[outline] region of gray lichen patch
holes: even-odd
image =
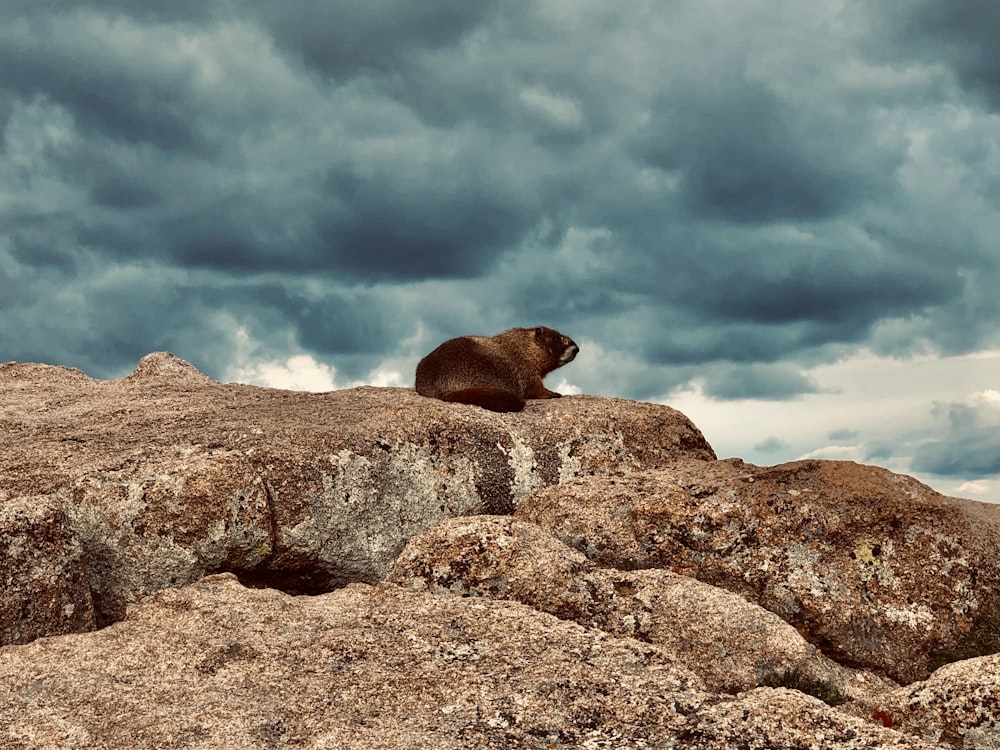
[[[411,536],[446,517],[471,513],[481,509],[482,501],[476,489],[476,473],[472,461],[462,456],[454,456],[442,467],[430,447],[410,444],[372,458],[344,449],[329,457],[329,472],[322,475],[322,489],[308,498],[308,515],[299,523],[283,532],[280,545],[284,554],[304,555],[321,562],[334,579],[377,581],[384,575],[388,566]]]

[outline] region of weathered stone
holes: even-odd
[[[865,717],[873,717],[901,732],[914,735],[933,745],[961,750],[997,750],[1000,746],[1000,653],[989,656],[965,660],[946,665],[933,673],[928,679],[859,703],[849,709]]]
[[[760,688],[737,696],[736,700],[711,702],[691,716],[691,727],[680,734],[675,742],[665,746],[687,750],[732,750],[736,748],[751,748],[755,750],[816,750],[820,748],[843,750],[890,750],[894,748],[932,747],[919,740],[887,729],[873,729],[873,723],[860,721],[856,724],[843,722],[836,709],[831,709],[819,700],[791,690]]]
[[[804,462],[766,469],[718,460],[693,424],[667,407],[588,396],[530,403],[522,414],[504,415],[418,397],[410,389],[357,389],[316,395],[216,383],[179,359],[157,353],[119,381],[95,381],[76,371],[39,365],[0,365],[0,641],[33,643],[0,647],[0,748],[133,747],[403,747],[926,748],[925,740],[953,747],[994,748],[997,735],[996,658],[960,661],[905,689],[825,657],[914,680],[944,661],[997,650],[1000,507],[943,498],[911,479],[852,463]],[[231,571],[247,582],[309,593],[380,578],[392,568],[390,580],[375,587],[357,584],[315,598],[243,588],[228,574],[176,589],[215,571]],[[121,619],[98,633],[37,639],[41,635],[84,630]],[[473,516],[518,508],[515,518]]]
[[[517,510],[516,517],[542,526],[599,564],[626,569],[658,567],[688,574],[757,602],[800,630],[811,643],[842,664],[877,668],[903,683],[928,676],[938,653],[953,648],[985,612],[995,610],[1000,590],[1000,506],[944,497],[911,478],[880,469],[844,462],[804,461],[763,469],[736,461],[677,461],[666,469],[617,478],[586,478],[538,491]]]
[[[685,667],[700,676],[709,690],[733,693],[760,686],[790,685],[835,704],[890,687],[874,676],[845,669],[822,657],[795,629],[770,612],[730,592],[666,570],[621,571],[601,568],[536,525],[505,517],[475,516],[446,520],[410,540],[386,580],[414,590],[520,601],[536,609],[617,635],[628,636],[666,648]]]
[[[264,483],[251,464],[239,452],[201,446],[186,446],[172,450],[165,448],[131,457],[117,466],[104,465],[94,473],[76,477],[71,488],[59,493],[73,527],[85,548],[90,585],[102,625],[120,619],[129,603],[141,596],[166,587],[186,584],[216,570],[252,571],[264,565],[274,551],[273,520]]]
[[[81,545],[72,532],[61,505],[50,497],[25,497],[0,502],[0,645],[26,643],[40,636],[86,631],[94,628],[94,612],[83,563]]]
[[[230,575],[208,577],[187,588],[161,591],[151,601],[131,609],[127,619],[98,632],[0,648],[0,745],[11,750],[141,747],[207,748],[493,748],[645,747],[843,750],[847,748],[928,748],[924,743],[825,706],[819,701],[789,690],[760,689],[734,698],[705,693],[698,678],[677,666],[663,649],[568,623],[516,603],[411,592],[397,586],[355,584],[321,597],[293,597],[274,590],[246,590]]]
[[[213,571],[234,571],[245,579],[305,592],[326,591],[351,581],[379,581],[410,536],[448,516],[511,510],[530,492],[553,482],[585,474],[615,474],[664,465],[679,456],[714,457],[700,432],[682,415],[668,407],[588,396],[531,402],[521,415],[497,415],[482,409],[419,397],[410,389],[369,387],[319,394],[219,384],[169,353],[145,356],[131,375],[116,381],[97,381],[68,368],[9,363],[0,368],[0,498],[46,495],[58,498],[83,549],[83,559],[101,625],[121,618],[127,605],[165,586],[183,585]]]

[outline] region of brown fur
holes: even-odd
[[[525,399],[557,398],[561,395],[545,388],[542,381],[549,372],[571,361],[579,350],[574,341],[551,328],[538,327],[512,329],[492,337],[464,336],[446,341],[421,360],[416,368],[416,391],[422,395],[447,401],[477,405],[489,410],[500,412],[520,411],[525,406]]]

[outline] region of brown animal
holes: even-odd
[[[422,395],[447,401],[476,405],[496,412],[514,412],[523,409],[526,399],[558,398],[561,394],[546,389],[542,379],[551,371],[573,360],[580,349],[573,340],[549,327],[511,329],[493,337],[465,336],[445,341],[419,362],[416,371],[416,391]]]

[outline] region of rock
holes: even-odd
[[[870,467],[815,461],[765,468],[718,460],[696,427],[669,407],[584,396],[531,402],[521,414],[505,415],[419,397],[412,390],[365,388],[318,394],[219,384],[170,354],[153,354],[120,381],[96,381],[71,368],[0,364],[0,584],[0,713],[0,748],[465,747],[862,748],[995,747],[996,658],[968,658],[903,689],[878,674],[921,680],[943,662],[1000,650],[999,507],[944,498],[913,480]]]
[[[446,520],[411,539],[385,580],[415,590],[518,601],[539,610],[611,633],[662,646],[683,666],[700,677],[710,691],[734,693],[761,686],[791,685],[833,704],[887,689],[887,685],[873,676],[844,669],[822,657],[796,630],[773,614],[732,593],[666,570],[625,571],[602,569],[537,526],[507,517],[477,516]]]
[[[691,716],[691,726],[668,747],[703,750],[731,750],[735,748],[752,748],[756,750],[815,750],[821,748],[844,750],[860,749],[925,748],[933,747],[917,739],[886,729],[872,730],[872,725],[866,722],[856,724],[844,722],[842,714],[819,701],[792,690],[760,688],[740,695],[735,700],[710,702]]]
[[[26,643],[40,636],[79,632],[93,629],[95,624],[93,607],[84,568],[81,545],[72,532],[61,505],[50,497],[24,497],[0,502],[0,645]]]
[[[580,475],[623,473],[666,465],[679,456],[715,458],[711,448],[687,418],[669,407],[582,396],[531,402],[521,415],[497,415],[478,408],[422,398],[409,389],[368,387],[318,394],[217,383],[169,353],[145,356],[131,375],[115,381],[95,381],[77,370],[33,364],[0,364],[0,464],[5,504],[20,497],[47,496],[61,504],[70,531],[82,548],[82,559],[99,626],[121,619],[128,605],[166,586],[181,586],[212,572],[233,571],[249,582],[313,594],[355,581],[375,582],[382,578],[409,537],[444,518],[482,512],[508,512],[535,489]],[[79,613],[89,606],[86,592],[80,592]]]
[[[274,517],[264,480],[242,453],[218,447],[192,445],[154,450],[131,456],[118,466],[104,464],[97,471],[75,477],[70,494],[60,493],[74,530],[84,549],[92,596],[97,605],[99,623],[106,624],[120,619],[129,603],[164,587],[184,585],[216,570],[259,571],[275,553]]]
[[[861,702],[852,711],[866,717],[874,717],[899,731],[914,735],[933,745],[961,750],[995,750],[1000,747],[1000,653],[989,656],[965,660],[946,665],[933,673],[929,679]]]
[[[941,654],[954,648],[1000,601],[1000,506],[944,497],[911,478],[848,462],[802,461],[764,469],[734,461],[677,460],[667,468],[620,477],[590,477],[543,489],[525,501],[516,512],[517,519],[537,523],[599,564],[624,569],[663,567],[733,591],[773,612],[798,629],[826,655],[845,665],[878,669],[904,684],[927,676]]]
[[[213,748],[475,748],[644,747],[718,749],[736,747],[836,750],[847,748],[929,748],[922,741],[844,714],[796,691],[762,688],[733,698],[705,693],[698,678],[677,665],[664,649],[567,623],[517,603],[412,592],[397,586],[354,584],[324,596],[293,597],[278,591],[245,589],[230,575],[219,575],[181,589],[160,591],[150,602],[131,608],[127,619],[100,631],[0,649],[0,745],[11,750],[141,747]]]

